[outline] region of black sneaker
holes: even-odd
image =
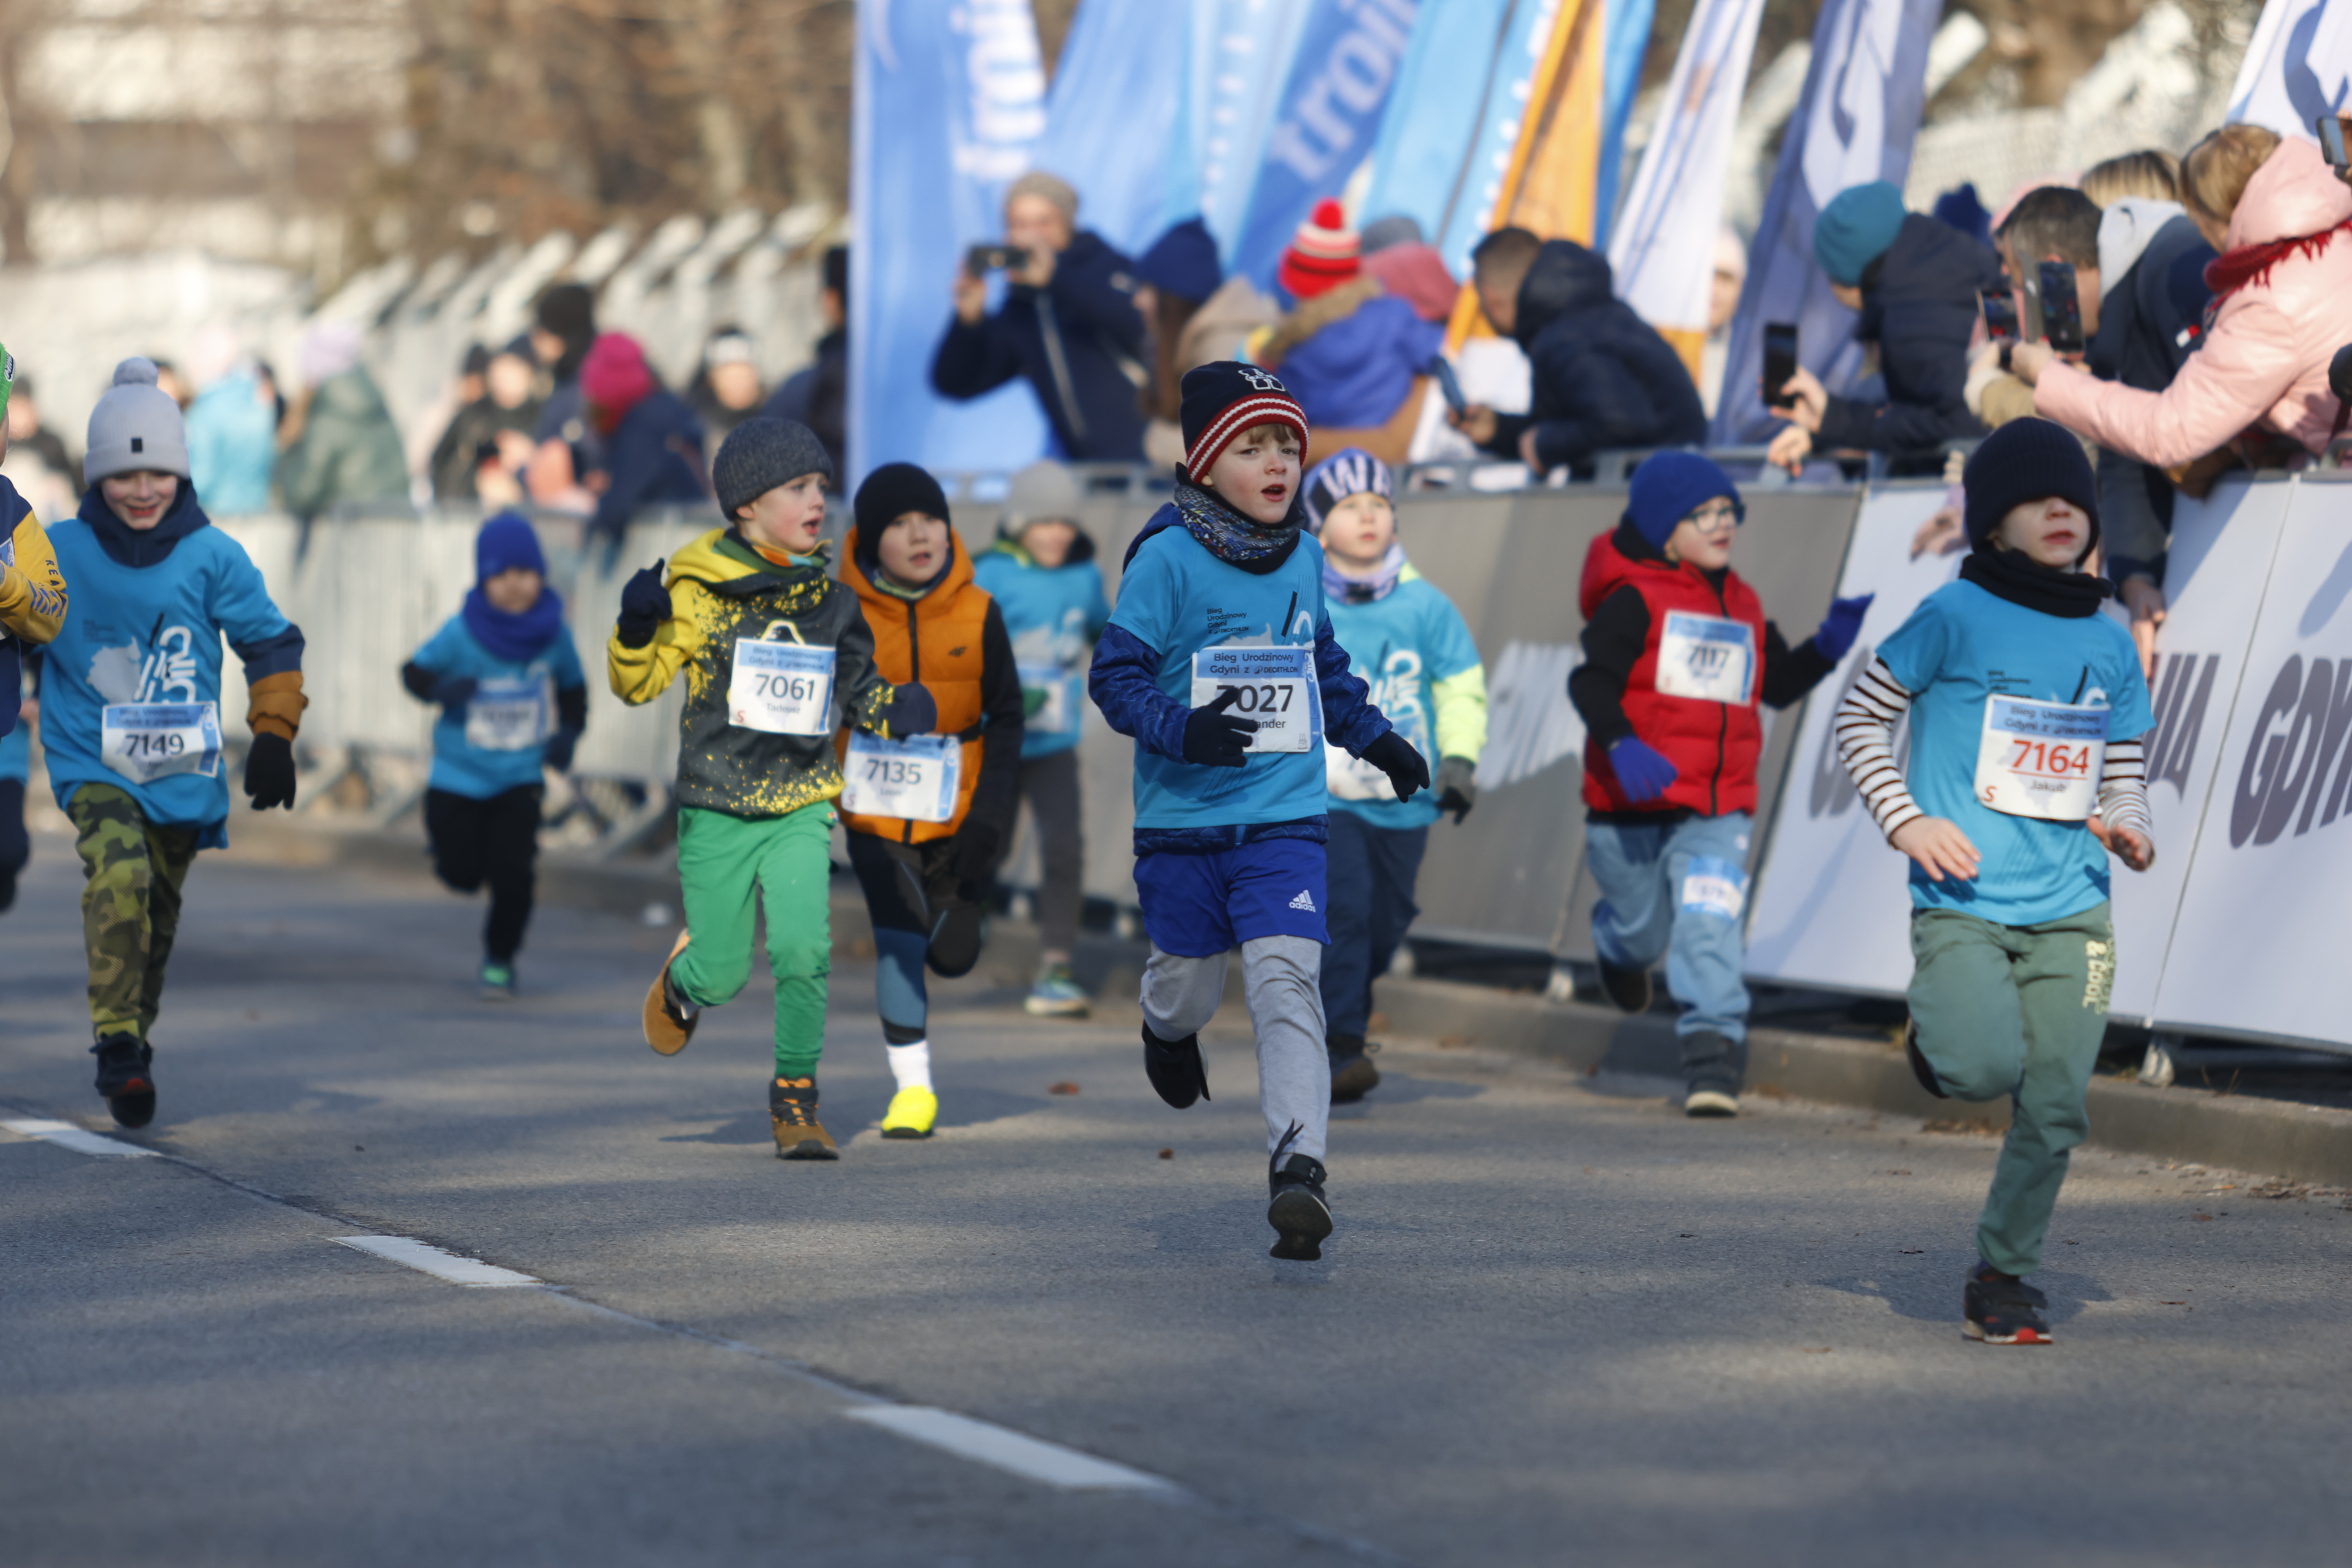
[[[2042,1314],[2049,1305],[2044,1293],[2018,1278],[2003,1274],[1980,1262],[1969,1270],[1964,1290],[1964,1331],[1967,1337],[1990,1344],[2049,1344],[2055,1340]]]
[[[1637,1015],[1647,1011],[1652,1004],[1653,993],[1651,975],[1647,968],[1620,968],[1601,959],[1598,963],[1601,986],[1607,1000],[1622,1013]]]
[[[1922,1088],[1937,1099],[1948,1099],[1948,1093],[1941,1088],[1932,1066],[1926,1059],[1917,1044],[1917,1031],[1916,1022],[1906,1021],[1905,1037],[1905,1050],[1907,1060]]]
[[[1197,1100],[1210,1099],[1197,1033],[1171,1041],[1159,1037],[1146,1022],[1141,1029],[1146,1073],[1160,1098],[1176,1109],[1188,1108]]]
[[[1269,1256],[1281,1260],[1313,1261],[1321,1258],[1320,1243],[1332,1233],[1333,1224],[1323,1187],[1328,1173],[1321,1162],[1305,1154],[1283,1154],[1302,1129],[1294,1122],[1269,1161],[1270,1203],[1266,1218],[1278,1236]]]
[[[95,1088],[104,1097],[116,1121],[124,1128],[144,1128],[152,1119],[156,1105],[156,1089],[152,1068],[152,1048],[145,1042],[125,1034],[102,1036],[90,1049],[98,1057]]]
[[[1361,1036],[1336,1033],[1327,1036],[1327,1048],[1332,1075],[1331,1100],[1334,1104],[1357,1102],[1381,1081],[1381,1076],[1369,1058],[1369,1045]]]

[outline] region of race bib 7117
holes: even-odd
[[[1751,702],[1756,662],[1753,629],[1738,620],[1669,610],[1660,641],[1654,684],[1661,694],[1744,707]]]

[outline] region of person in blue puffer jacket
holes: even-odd
[[[1293,307],[1275,326],[1251,341],[1250,358],[1281,375],[1310,421],[1319,428],[1364,429],[1385,426],[1398,412],[1444,343],[1444,323],[1423,320],[1408,300],[1387,294],[1380,280],[1361,268],[1360,237],[1347,226],[1339,202],[1327,200],[1300,226],[1278,265],[1276,282]]]
[[[1082,498],[1076,478],[1062,464],[1045,459],[1013,476],[997,542],[975,561],[975,580],[998,602],[1012,645],[1025,702],[1019,792],[1029,806],[1042,859],[1035,910],[1042,946],[1040,967],[1024,1008],[1040,1016],[1087,1016],[1087,998],[1070,970],[1082,900],[1084,856],[1078,744],[1087,661],[1110,614],[1092,541],[1077,524]]]
[[[469,895],[488,884],[490,895],[479,976],[485,999],[509,1000],[515,993],[514,962],[531,910],[544,767],[568,773],[586,717],[585,676],[558,595],[545,584],[547,563],[530,521],[510,510],[488,519],[477,540],[478,581],[463,605],[401,670],[410,694],[443,708],[433,731],[434,757],[424,813],[436,874],[451,889]]]

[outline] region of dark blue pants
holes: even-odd
[[[1412,894],[1428,838],[1428,827],[1400,829],[1378,827],[1345,809],[1333,809],[1328,817],[1327,923],[1330,941],[1322,965],[1321,983],[1328,1036],[1360,1038],[1368,1033],[1372,983],[1387,971],[1417,911]]]

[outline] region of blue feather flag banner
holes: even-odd
[[[1927,48],[1943,7],[1941,0],[1826,0],[1814,30],[1811,60],[1800,107],[1785,132],[1772,185],[1767,196],[1733,330],[1712,439],[1721,446],[1768,441],[1782,426],[1765,411],[1760,387],[1762,331],[1767,321],[1796,323],[1801,359],[1834,395],[1849,391],[1861,375],[1864,351],[1852,336],[1857,317],[1832,297],[1830,280],[1814,261],[1812,237],[1816,217],[1845,188],[1882,180],[1902,186],[1923,110]]]
[[[1266,144],[1311,7],[1305,3],[1267,4],[1267,0],[1170,0],[1170,8],[1184,14],[1185,40],[1174,132],[1167,151],[1165,212],[1181,218],[1198,212],[1219,242],[1221,256],[1230,273],[1236,242],[1244,227]]]
[[[952,277],[968,247],[1000,237],[1004,190],[1027,169],[1045,121],[1045,75],[1029,0],[859,0],[853,118],[850,322],[850,472],[845,486],[885,461],[907,460],[942,469],[1005,470],[1018,468],[1045,452],[1050,433],[1031,387],[1018,380],[971,403],[948,402],[930,389],[929,363],[951,317]]]
[[[1602,128],[1596,188],[1593,248],[1607,249],[1619,198],[1626,132],[1654,18],[1654,0],[1608,0],[1605,16]]]
[[[1176,134],[1185,76],[1179,67],[1188,43],[1188,6],[1165,0],[1082,0],[1063,44],[1047,103],[1045,132],[1033,152],[1034,164],[1067,180],[1081,196],[1079,222],[1125,255],[1138,256],[1174,221],[1192,216],[1194,207],[1170,208],[1171,189],[1194,183],[1171,170],[1171,153],[1191,150]]]

